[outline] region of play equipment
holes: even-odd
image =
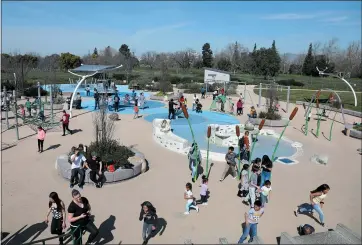
[[[286,113],[290,112],[289,111],[290,97],[290,86],[286,86],[277,84],[274,80],[270,80],[270,83],[264,84],[266,83],[259,83],[259,88],[258,102],[257,106],[260,107],[267,105],[262,103],[262,91],[265,90],[267,91],[272,89],[276,90],[271,93],[275,93],[272,97],[276,97],[278,101],[284,101],[286,102],[285,107],[281,107],[280,104],[275,108],[276,110],[281,109]],[[269,95],[265,95],[265,99],[268,99]]]
[[[230,112],[233,107],[234,103],[233,102],[229,97],[228,99],[225,95],[221,95],[216,96],[212,103],[210,107],[210,111],[228,112]],[[225,105],[227,105],[227,108],[225,108]]]
[[[211,128],[212,127],[208,126],[207,133],[208,142],[207,147],[207,154],[206,167],[206,171],[208,177],[209,174],[209,149],[210,143],[209,145],[210,141],[211,132]]]
[[[292,121],[295,116],[296,115],[298,111],[298,107],[295,107],[291,114],[290,113],[289,119],[282,132],[280,135],[278,140],[275,146],[271,160],[273,161],[277,160],[274,157],[279,145],[279,143],[284,134],[284,133],[286,129],[289,125],[290,121]]]

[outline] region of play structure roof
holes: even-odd
[[[90,72],[103,71],[107,71],[109,69],[113,69],[118,66],[110,65],[81,65],[81,66],[76,68],[71,71],[76,72]]]

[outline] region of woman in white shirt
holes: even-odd
[[[304,204],[302,205],[297,207],[297,208],[294,212],[296,216],[300,213],[312,213],[314,209],[319,215],[320,223],[324,228],[324,214],[322,210],[324,203],[324,199],[326,198],[327,194],[330,190],[330,188],[327,184],[323,184],[316,189],[310,192],[310,204]]]

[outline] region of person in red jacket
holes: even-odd
[[[63,135],[61,136],[65,136],[65,130],[66,130],[71,134],[72,134],[72,130],[69,129],[69,120],[70,116],[64,109],[63,111],[63,115],[61,120],[63,128]]]

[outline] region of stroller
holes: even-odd
[[[202,104],[200,103],[198,99],[196,101],[196,113],[202,113]]]

